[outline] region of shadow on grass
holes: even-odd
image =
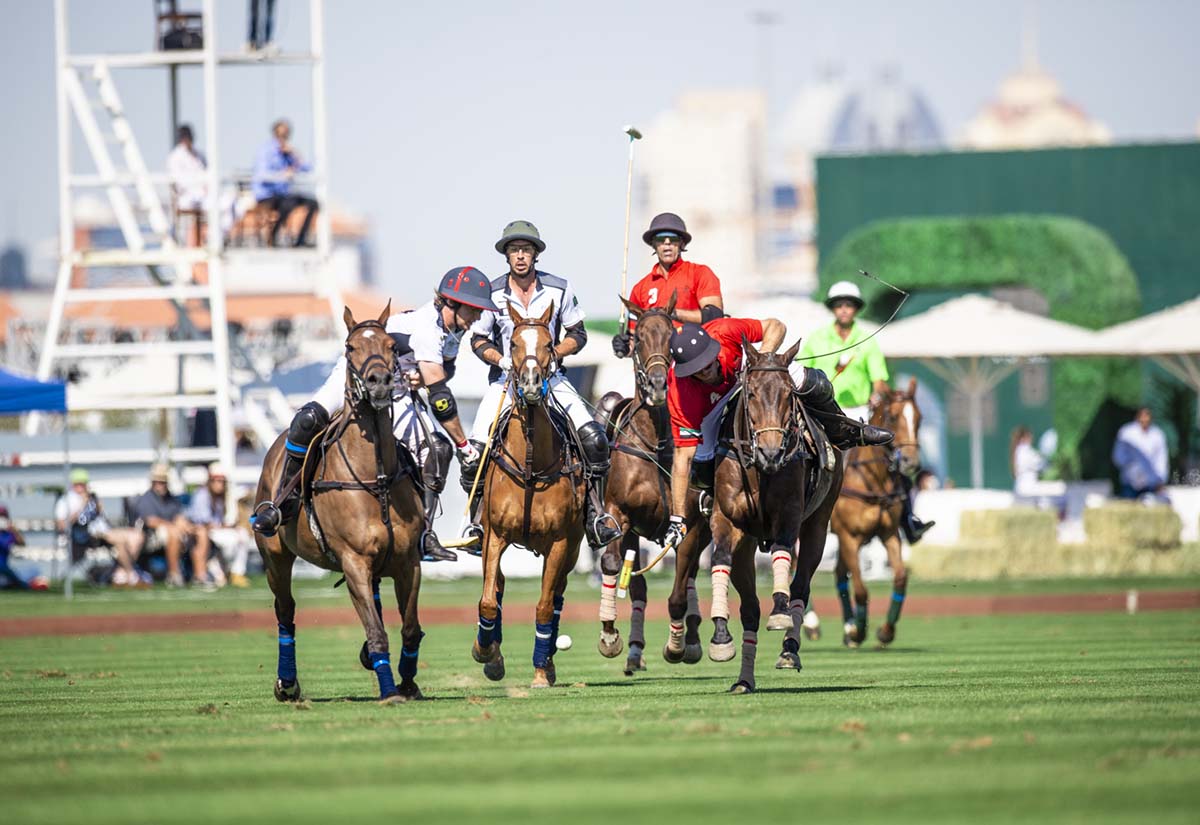
[[[875,689],[875,686],[812,686],[810,687],[765,687],[756,689],[754,693],[769,694],[816,694],[850,692]]]

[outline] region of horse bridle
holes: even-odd
[[[892,474],[900,472],[901,450],[905,447],[914,446],[919,449],[919,441],[893,441],[892,448],[888,453],[886,458],[857,458],[849,462],[848,467],[854,467],[882,463],[886,463],[888,472]],[[888,394],[886,399],[880,406],[884,412],[884,417],[881,423],[886,429],[895,431],[892,425],[898,418],[889,412],[890,405],[896,401],[911,401],[915,399],[906,392],[895,391]]]
[[[518,322],[514,322],[513,331],[514,337],[517,330],[526,326],[540,328],[546,330],[551,339],[551,356],[553,361],[554,357],[553,348],[553,335],[549,324],[536,319],[523,319]],[[513,381],[513,388],[518,400],[523,406],[527,403],[522,389],[518,381]],[[533,362],[536,368],[541,369],[535,353],[528,353],[523,360],[522,365]],[[542,376],[542,397],[545,398],[549,392],[548,382],[550,373]],[[518,368],[515,362],[512,367],[514,371]],[[549,373],[554,372],[552,366]]]
[[[644,395],[649,395],[649,369],[660,363],[665,369],[669,370],[672,362],[669,356],[663,353],[654,353],[643,363],[637,344],[637,332],[636,327],[633,333],[632,350],[635,378],[638,387]],[[665,310],[658,308],[651,308],[639,314],[637,319],[639,327],[648,316],[660,315],[670,320],[670,316]]]
[[[783,461],[784,465],[793,459],[801,444],[798,426],[788,427],[768,427],[754,428],[747,403],[743,405],[745,409],[743,417],[746,427],[749,432],[749,443],[752,459],[758,448],[758,437],[763,434],[777,432],[782,434],[783,438],[784,456]],[[743,368],[743,376],[740,382],[744,385],[744,377],[751,372],[778,372],[791,373],[785,364],[766,364],[748,365]],[[792,392],[793,406],[792,413],[795,414],[794,401],[796,396]]]
[[[369,367],[377,360],[387,366],[387,359],[382,355],[375,353],[369,355],[357,368],[351,361],[347,352],[346,367],[349,380],[345,393],[345,397],[348,407],[358,407],[367,397],[367,389],[364,374]],[[362,329],[377,329],[388,335],[386,328],[383,323],[373,319],[360,322],[351,328],[347,336],[347,349],[349,345],[349,339]]]

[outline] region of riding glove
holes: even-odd
[[[687,533],[687,527],[682,516],[672,515],[669,520],[669,524],[666,535],[665,546],[678,547]]]
[[[461,464],[473,464],[479,461],[480,454],[477,448],[469,440],[462,445],[456,447],[456,456]]]
[[[507,372],[512,369],[512,359],[508,356],[502,356],[497,363],[497,365],[502,371]]]
[[[619,358],[626,358],[630,356],[631,350],[631,335],[627,331],[614,336],[611,341],[612,350],[615,356]]]

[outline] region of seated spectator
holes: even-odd
[[[185,546],[190,544],[194,583],[201,586],[212,585],[207,573],[208,545],[207,533],[193,525],[185,516],[183,503],[169,491],[169,468],[163,464],[156,464],[150,469],[151,488],[134,502],[133,509],[145,532],[155,537],[156,541],[164,548],[168,567],[167,585],[171,587],[182,587],[184,582],[180,566],[181,555]]]
[[[205,485],[194,492],[187,515],[191,522],[207,536],[210,547],[215,547],[226,557],[230,568],[229,583],[235,587],[248,587],[250,583],[246,575],[247,558],[251,540],[246,530],[235,526],[236,519],[226,517],[226,502],[227,474],[221,464],[213,463],[208,468],[208,478]]]
[[[1118,432],[1112,453],[1112,460],[1119,472],[1120,480],[1118,496],[1122,498],[1135,499],[1147,496],[1166,502],[1165,487],[1169,473],[1168,452],[1166,439],[1162,429],[1153,423],[1150,408],[1143,406],[1137,410],[1134,420],[1123,425]]]
[[[252,190],[257,204],[275,210],[278,214],[278,219],[271,230],[270,245],[276,247],[280,228],[287,222],[289,214],[299,206],[305,209],[304,221],[293,245],[298,247],[307,245],[307,238],[317,203],[313,198],[291,192],[292,181],[296,173],[310,171],[312,166],[302,161],[290,143],[291,123],[285,119],[279,119],[272,126],[273,137],[261,147],[256,158],[252,179]]]
[[[113,527],[106,516],[98,499],[89,487],[90,477],[86,469],[76,468],[70,472],[70,489],[56,502],[55,515],[58,530],[68,537],[71,562],[77,561],[88,548],[108,547],[113,549],[118,566],[112,577],[113,585],[119,587],[142,586],[146,584],[135,566],[143,545],[141,531],[129,527],[121,528]]]
[[[177,134],[177,143],[167,157],[167,171],[175,192],[177,208],[181,210],[204,209],[206,194],[206,171],[207,165],[205,157],[194,148],[192,128],[185,123],[179,127]]]
[[[1047,458],[1034,444],[1033,432],[1023,424],[1014,430],[1010,439],[1010,468],[1014,478],[1014,495],[1017,503],[1028,504],[1044,509],[1057,510],[1061,519],[1065,515],[1066,485],[1060,481],[1042,481],[1041,476],[1048,466]]]
[[[0,590],[6,589],[27,590],[46,590],[48,586],[44,578],[39,576],[28,582],[12,569],[8,562],[12,546],[25,546],[26,542],[20,530],[12,523],[6,506],[0,504]]]

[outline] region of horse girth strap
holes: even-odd
[[[888,492],[877,493],[844,486],[840,489],[842,495],[861,501],[869,505],[888,506],[901,501],[905,494],[898,490],[892,490]]]

